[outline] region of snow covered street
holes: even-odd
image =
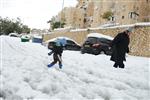
[[[58,63],[51,68],[47,68],[47,64],[48,64],[53,60],[52,57],[47,55],[48,49],[40,44],[28,42],[25,43],[21,42],[20,38],[17,38],[5,36],[0,36],[0,47],[1,47],[0,51],[1,59],[0,57],[1,62],[0,75],[0,81],[1,85],[0,90],[0,98],[7,100],[21,100],[25,99],[32,100],[149,100],[150,96],[150,76],[149,72],[150,66],[150,58],[127,55],[127,62],[125,62],[125,69],[114,68],[112,67],[114,63],[110,61],[110,56],[104,55],[102,54],[97,56],[89,54],[82,54],[78,51],[67,51],[69,50],[64,51],[62,56],[63,62],[63,68],[59,70]]]

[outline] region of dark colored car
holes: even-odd
[[[66,45],[64,47],[65,50],[71,50],[80,51],[81,47],[81,46],[74,41],[70,39],[66,39]],[[55,42],[56,41],[51,41],[47,43],[49,44],[48,45],[49,49],[52,49]]]
[[[98,54],[102,54],[102,53],[107,55],[111,55],[112,51],[111,48],[110,44],[111,45],[112,40],[106,39],[108,38],[100,37],[102,38],[96,37],[88,37],[85,42],[84,42],[82,46],[81,51],[82,54],[87,53],[98,55]]]

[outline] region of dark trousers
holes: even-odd
[[[118,67],[121,68],[124,68],[124,64],[123,61],[116,61],[114,65],[112,66],[116,68]]]
[[[53,60],[54,60],[51,64],[53,65],[57,63],[58,61],[60,66],[61,64],[62,66],[61,54],[58,54],[54,53],[53,56]]]

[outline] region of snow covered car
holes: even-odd
[[[19,37],[19,34],[17,33],[10,33],[9,36],[12,37]]]
[[[21,38],[21,42],[29,42],[31,37],[28,35],[22,35]]]
[[[86,39],[81,48],[81,52],[82,54],[87,53],[98,55],[99,54],[104,54],[111,55],[112,52],[111,47],[111,45],[110,47],[113,38],[102,34],[96,33],[91,33],[90,35],[89,33]]]
[[[42,41],[42,36],[36,35],[35,34],[32,38],[32,42],[35,43],[42,43],[43,39]]]
[[[65,39],[66,41],[64,48],[66,50],[71,50],[80,51],[81,47],[78,43],[71,39],[66,37],[56,37],[58,38],[54,38],[52,39],[47,41],[49,49],[52,49],[54,44],[55,44],[56,40],[59,39]]]

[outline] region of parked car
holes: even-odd
[[[92,33],[88,35],[86,39],[81,48],[81,52],[82,54],[87,53],[98,55],[98,54],[102,54],[102,53],[107,55],[111,55],[112,51],[111,46],[110,47],[113,38],[108,36],[97,33]]]
[[[12,37],[19,37],[19,34],[17,33],[10,33],[9,36]]]
[[[29,36],[31,35],[22,35],[21,38],[21,42],[29,42],[31,37]]]
[[[42,37],[43,36],[35,35],[33,36],[32,37],[32,42],[35,43],[42,43],[43,40]]]
[[[81,47],[78,43],[71,39],[66,37],[58,37],[47,41],[49,49],[52,49],[54,44],[57,39],[65,39],[66,41],[66,45],[64,47],[65,50],[71,50],[80,51]]]

